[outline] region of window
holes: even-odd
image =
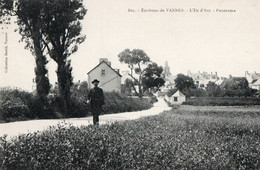
[[[174,101],[178,101],[178,98],[176,97],[174,97]]]
[[[101,70],[101,76],[105,76],[105,70]]]

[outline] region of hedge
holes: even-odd
[[[56,92],[53,93],[44,101],[45,105],[43,105],[43,99],[41,99],[31,93],[18,89],[3,88],[5,89],[0,89],[0,122],[20,121],[21,120],[48,118],[60,118],[83,117],[91,115],[90,111],[90,107],[87,103],[87,92],[83,93],[73,89],[71,93],[71,104],[70,111],[68,115],[64,115],[61,110],[61,101]],[[148,109],[152,107],[152,103],[150,99],[142,98],[144,99],[129,97],[116,92],[105,92],[105,103],[102,114],[114,113],[135,111],[140,110]],[[155,99],[152,100],[155,101]]]
[[[241,106],[256,105],[260,105],[260,99],[251,97],[195,97],[193,98],[187,98],[187,101],[182,104],[186,105],[203,106]]]

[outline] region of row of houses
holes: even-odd
[[[245,73],[245,76],[243,77],[234,77],[230,75],[228,78],[224,77],[219,77],[217,73],[218,72],[212,73],[202,72],[192,73],[191,71],[187,71],[187,76],[191,77],[194,81],[194,84],[198,86],[197,87],[205,89],[206,88],[208,83],[211,82],[213,82],[220,86],[224,86],[227,82],[232,81],[235,79],[245,79],[248,81],[249,87],[253,89],[260,90],[260,73],[255,72],[251,73],[250,74],[247,70]],[[165,72],[165,82],[166,80],[165,86],[163,90],[164,91],[168,89],[175,88],[174,78],[175,80],[176,76],[172,75],[168,72]],[[165,68],[167,68],[168,65],[166,64]],[[169,72],[169,69],[165,69],[168,70]]]
[[[204,89],[206,88],[209,82],[213,82],[223,88],[228,84],[231,82],[234,82],[243,80],[248,82],[249,87],[253,89],[260,90],[260,73],[255,72],[251,73],[250,74],[247,70],[244,77],[232,77],[231,74],[228,78],[224,77],[220,77],[215,71],[215,73],[211,72],[212,73],[202,72],[192,73],[191,71],[187,71],[187,76],[191,77],[197,87]],[[161,91],[156,94],[159,96],[164,96],[164,97],[166,101],[171,103],[172,104],[178,104],[183,102],[187,99],[186,98],[180,91],[178,91],[171,96],[169,97],[166,95],[169,89],[174,89],[175,87],[175,83],[174,81],[177,76],[172,75],[170,72],[170,68],[167,61],[166,63],[165,63],[164,71],[165,85],[161,90]]]

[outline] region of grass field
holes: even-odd
[[[56,127],[42,133],[38,133],[21,136],[11,141],[2,140],[0,152],[1,164],[2,168],[11,169],[32,168],[41,169],[46,168],[69,169],[73,168],[92,169],[201,169],[256,169],[260,168],[260,111],[259,107],[223,107],[181,106],[175,108],[171,111],[165,112],[157,116],[148,117],[137,120],[113,123],[112,125],[92,126],[78,128],[74,127],[66,128],[62,126]]]

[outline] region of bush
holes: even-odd
[[[116,92],[108,92],[106,93],[105,94],[105,105],[103,106],[104,112],[105,113],[111,113],[126,112],[142,110],[148,109],[152,107],[152,104],[150,99],[144,98],[141,99],[137,97],[136,98],[123,95]]]
[[[24,120],[29,117],[30,117],[31,114],[29,106],[32,99],[32,95],[29,93],[21,90],[8,88],[4,88],[0,90],[0,120],[7,122],[13,121]]]
[[[186,105],[203,106],[239,106],[256,105],[260,105],[260,100],[256,98],[250,97],[196,97],[192,98],[187,98],[187,101],[182,104]]]
[[[57,115],[54,114],[54,110],[52,106],[50,104],[49,99],[44,97],[44,98],[37,96],[33,96],[33,97],[30,102],[29,105],[30,110],[31,114],[29,118],[33,119],[38,118],[45,119],[58,118]]]
[[[43,118],[54,118],[53,112],[51,107],[50,106],[47,98],[41,98],[37,96],[32,95],[34,94],[18,89],[4,88],[0,90],[0,120],[6,122],[24,120],[28,119]]]

